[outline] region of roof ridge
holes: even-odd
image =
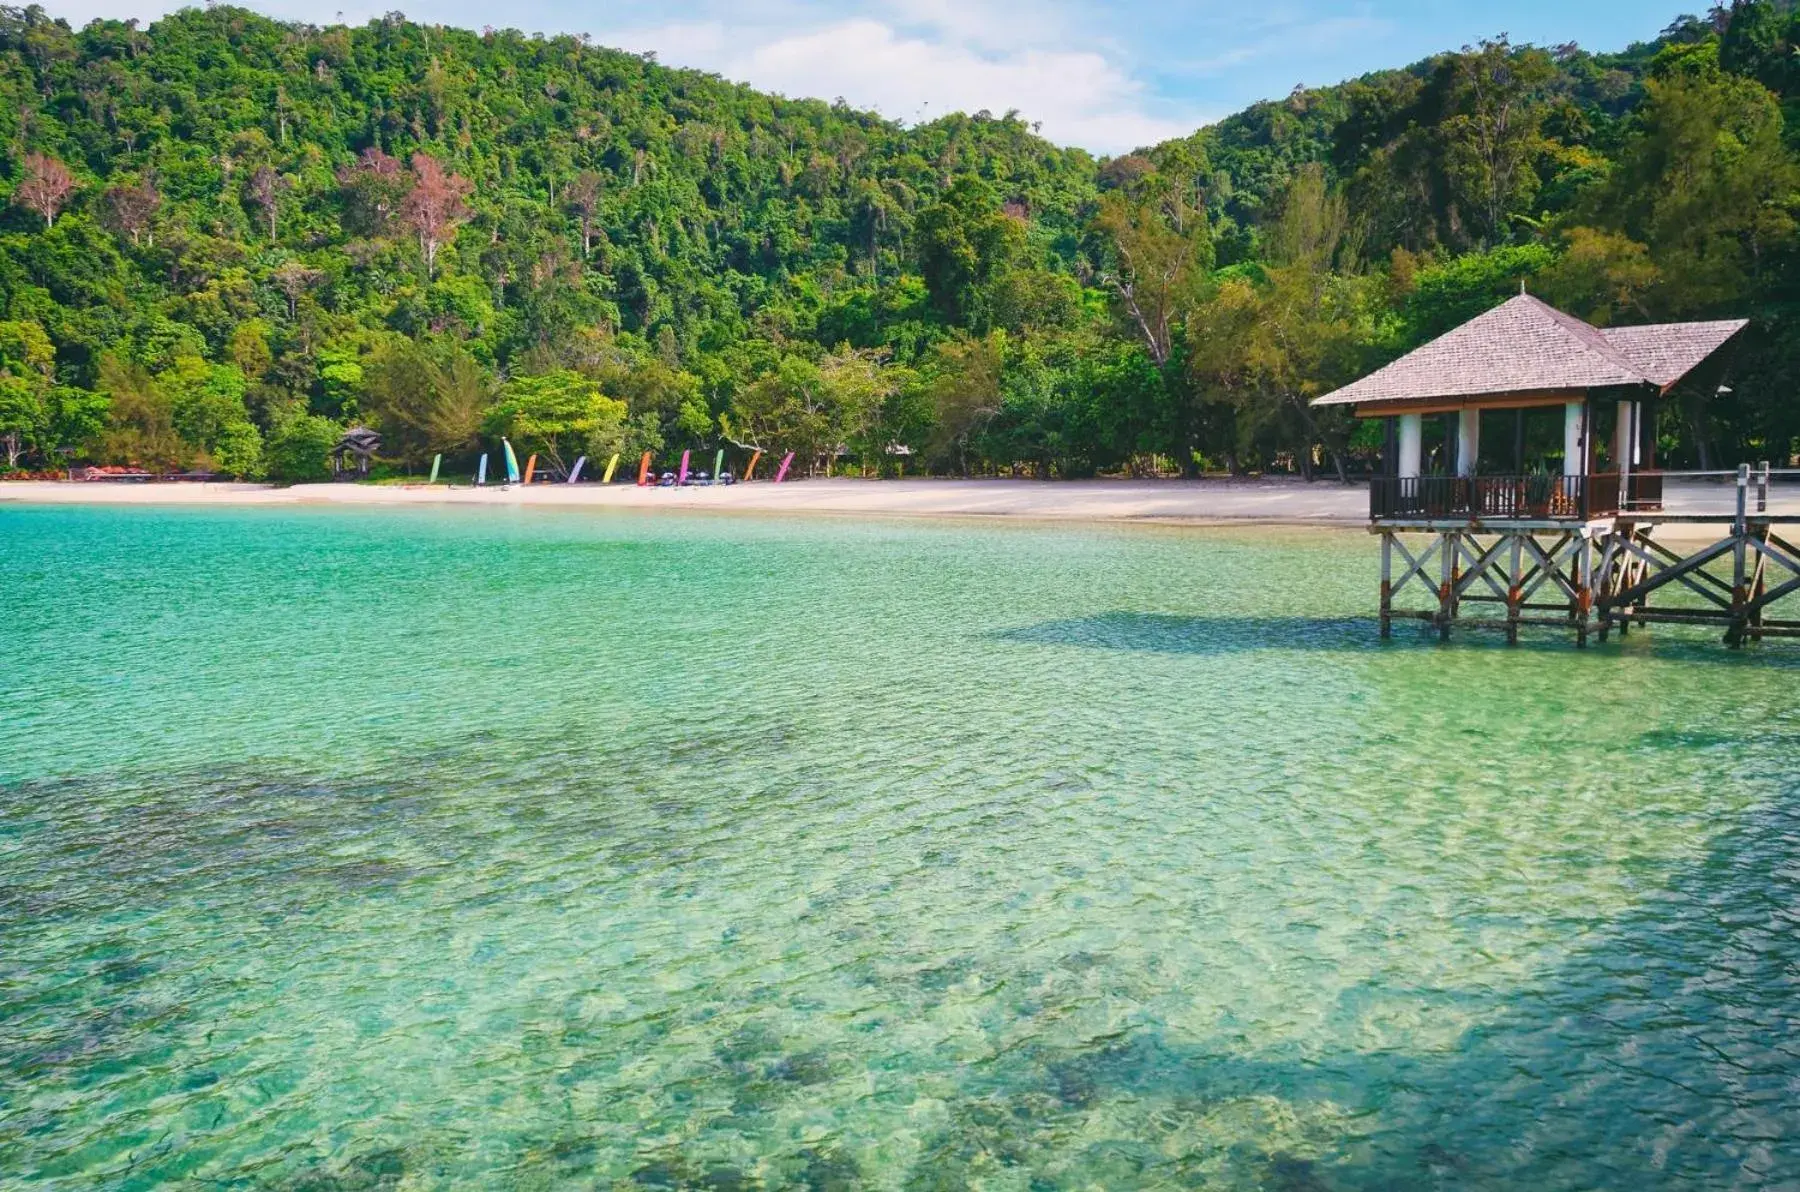
[[[1515,304],[1525,305],[1536,313],[1547,316],[1561,330],[1573,337],[1584,350],[1591,351],[1605,358],[1608,362],[1647,383],[1640,366],[1628,358],[1609,342],[1604,330],[1552,306],[1533,295],[1522,294],[1496,309]]]

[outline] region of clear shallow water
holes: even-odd
[[[1357,535],[1164,532],[459,511],[0,510],[0,1187],[601,1187],[997,1188],[1794,1187],[1800,1165],[1800,653],[1735,654],[1663,631],[1596,650],[1375,640],[1373,543]]]

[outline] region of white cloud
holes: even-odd
[[[864,0],[825,8],[821,0],[690,0],[685,15],[642,27],[588,28],[598,43],[654,54],[664,64],[696,67],[788,96],[844,100],[908,123],[956,112],[1016,110],[1054,142],[1113,154],[1191,132],[1203,122],[1202,113],[1160,99],[1132,72],[1129,55],[1110,39],[1106,14],[1077,7],[1083,0],[1024,5],[997,0]],[[341,18],[355,24],[396,5],[416,19],[473,27],[491,22],[554,33],[580,31],[593,13],[563,0],[519,0],[501,13],[467,0],[331,0],[323,7],[300,0],[247,0],[269,15],[321,23]],[[51,11],[78,24],[95,16],[153,18],[186,0],[50,0]]]
[[[1196,113],[1161,110],[1144,87],[1109,54],[1044,37],[1045,28],[1022,31],[973,4],[954,12],[940,0],[902,0],[911,31],[869,15],[796,30],[773,27],[743,30],[721,21],[677,23],[598,35],[600,41],[657,53],[660,62],[696,66],[785,95],[847,100],[855,106],[874,108],[890,118],[915,121],[957,111],[1017,111],[1053,141],[1114,153],[1193,131],[1201,121]]]

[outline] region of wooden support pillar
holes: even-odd
[[[1440,605],[1437,619],[1440,641],[1449,641],[1455,606],[1454,593],[1457,571],[1455,562],[1458,550],[1458,534],[1454,531],[1445,531],[1440,536],[1440,563],[1441,579],[1439,593]]]
[[[1384,639],[1391,638],[1392,592],[1392,558],[1394,547],[1394,536],[1392,531],[1384,530],[1381,537],[1380,636]]]
[[[1510,552],[1509,581],[1507,603],[1507,644],[1514,646],[1518,645],[1519,623],[1523,598],[1523,546],[1522,535],[1518,532],[1510,533]]]
[[[1733,577],[1731,591],[1730,621],[1724,638],[1724,643],[1733,648],[1741,647],[1746,634],[1748,619],[1747,608],[1750,598],[1747,582],[1748,548],[1747,508],[1749,497],[1749,464],[1740,464],[1737,477],[1736,502],[1736,513],[1732,528]]]
[[[1589,618],[1592,605],[1593,578],[1592,571],[1593,554],[1591,538],[1583,531],[1576,539],[1575,563],[1573,569],[1575,577],[1575,624],[1578,648],[1586,648],[1589,629]]]

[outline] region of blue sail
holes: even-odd
[[[486,481],[488,460],[488,455],[484,452],[480,457],[476,482],[477,486],[485,485]]]
[[[516,484],[520,482],[520,473],[517,458],[510,441],[503,438],[503,445],[507,472],[508,482]]]

